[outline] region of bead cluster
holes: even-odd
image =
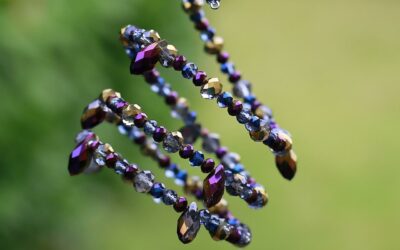
[[[221,67],[222,71],[228,74],[231,82],[235,83],[234,92],[235,96],[239,96],[244,98],[244,102],[234,99],[231,93],[222,91],[222,83],[216,78],[207,78],[207,74],[203,71],[198,70],[198,67],[194,63],[188,62],[186,58],[178,53],[175,47],[169,44],[160,38],[159,34],[153,30],[148,31],[129,25],[122,29],[120,36],[127,53],[132,59],[130,70],[132,74],[141,74],[145,75],[150,73],[149,79],[159,80],[154,73],[154,68],[158,60],[165,67],[172,67],[176,70],[181,71],[183,78],[192,79],[194,85],[200,87],[201,96],[205,99],[217,99],[218,106],[222,108],[227,108],[229,115],[235,116],[238,122],[244,125],[250,136],[255,141],[259,141],[270,147],[276,157],[276,161],[278,168],[283,176],[289,180],[294,177],[296,170],[296,158],[286,156],[296,156],[292,150],[292,141],[288,132],[278,127],[273,118],[270,109],[257,101],[250,91],[249,83],[245,81],[240,81],[240,73],[234,70],[233,64],[227,62],[228,58],[227,53],[222,52],[222,39],[211,40],[207,51],[212,54],[216,54],[220,61],[224,62]],[[165,81],[154,84],[154,88],[158,91],[164,92],[163,94],[168,95],[169,87],[165,88]],[[171,100],[176,99],[177,93],[173,92]],[[245,95],[244,91],[250,93]]]
[[[242,247],[248,245],[251,240],[251,231],[246,225],[237,221],[221,217],[217,214],[210,210],[204,209],[198,210],[195,201],[188,205],[187,198],[178,195],[176,191],[169,189],[162,183],[155,180],[155,177],[151,171],[141,169],[135,164],[130,163],[114,150],[111,145],[101,142],[97,136],[92,132],[88,130],[83,130],[76,138],[76,146],[70,155],[68,169],[71,175],[76,175],[85,172],[94,172],[106,167],[112,170],[117,174],[122,176],[123,180],[131,183],[137,192],[150,194],[154,199],[158,199],[168,206],[172,206],[176,212],[181,213],[177,225],[177,232],[179,240],[185,244],[193,241],[202,225],[204,226],[214,240],[225,240],[237,246]]]

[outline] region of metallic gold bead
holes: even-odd
[[[168,42],[164,40],[163,40],[158,43],[158,47],[160,48],[160,58],[159,60],[161,64],[165,67],[167,67],[171,66],[174,61],[175,57],[178,55],[178,51],[174,45],[168,44]]]
[[[148,30],[143,34],[142,39],[143,42],[149,44],[160,41],[161,39],[160,35],[154,30]]]
[[[193,13],[199,11],[202,7],[204,4],[204,0],[194,0],[192,1],[184,0],[182,4],[182,6],[185,12],[189,13]]]
[[[126,106],[125,106],[122,111],[122,120],[125,125],[130,126],[134,125],[134,118],[137,114],[141,113],[141,108],[139,105],[135,104],[130,104]]]
[[[213,99],[217,97],[217,96],[221,94],[223,87],[222,83],[220,82],[218,78],[209,78],[206,83],[202,86],[200,91],[201,95],[204,99]]]
[[[254,190],[258,192],[259,195],[261,195],[262,203],[262,207],[266,205],[268,203],[269,199],[268,195],[263,187],[258,187],[260,186],[254,188]]]
[[[222,51],[224,43],[224,41],[222,37],[215,36],[211,41],[206,42],[205,47],[206,52],[210,54],[217,54]]]
[[[214,233],[213,231],[213,234],[210,233],[213,239],[217,241],[224,240],[230,235],[230,232],[232,228],[232,226],[226,222],[222,222],[221,225],[220,224]]]
[[[287,152],[283,155],[276,155],[275,158],[276,165],[282,176],[287,179],[290,180],[294,178],[297,168],[297,156],[293,150],[289,150],[291,151]]]
[[[105,89],[105,91],[104,89],[100,95],[99,99],[104,102],[107,102],[108,98],[112,96],[117,96],[119,99],[121,96],[121,94],[120,93],[115,91],[111,89]]]
[[[111,145],[107,143],[105,143],[104,146],[104,152],[107,154],[113,153],[115,152]]]
[[[249,132],[250,137],[255,141],[263,141],[267,139],[269,135],[269,130],[267,128],[263,127],[261,129],[257,131],[253,131]]]

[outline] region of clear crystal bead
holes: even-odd
[[[218,135],[213,133],[211,134],[210,134],[203,139],[202,147],[206,152],[211,153],[215,152],[220,146],[220,140]]]
[[[149,171],[142,171],[135,176],[134,181],[134,186],[137,192],[144,193],[148,193],[151,189],[154,183],[154,175]]]
[[[183,143],[183,138],[181,133],[179,132],[169,132],[163,141],[163,148],[168,152],[172,153],[176,153],[181,147]]]
[[[172,190],[166,189],[164,192],[162,197],[162,201],[163,201],[165,205],[172,205],[177,201],[178,197],[177,193],[176,192]]]

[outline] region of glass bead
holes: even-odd
[[[217,54],[223,49],[224,41],[222,37],[217,36],[213,36],[211,40],[206,41],[205,46],[205,50],[210,54]]]
[[[163,193],[162,200],[165,205],[172,205],[177,201],[178,197],[177,193],[173,190],[167,189],[165,189]]]
[[[165,188],[165,185],[162,183],[157,183],[159,182],[155,183],[154,184],[151,189],[150,192],[151,195],[155,198],[161,198],[163,196]]]
[[[145,134],[148,135],[152,135],[155,131],[157,127],[157,122],[154,120],[149,120],[151,121],[146,121],[146,122],[143,129],[144,129]]]
[[[243,98],[250,95],[251,93],[251,85],[249,81],[245,80],[240,80],[234,85],[233,89],[233,93],[236,97]]]
[[[183,67],[182,71],[182,75],[184,78],[191,79],[194,77],[197,72],[198,68],[194,63],[188,63]]]
[[[214,153],[220,146],[220,139],[218,134],[212,133],[210,134],[209,134],[203,138],[202,146],[203,150],[207,152],[208,153]]]
[[[237,121],[241,124],[245,124],[249,122],[250,121],[252,116],[251,115],[251,111],[248,109],[243,108],[240,112],[236,117]]]
[[[177,131],[175,132],[171,132],[167,134],[163,141],[163,147],[167,152],[174,153],[178,152],[179,150],[182,146],[183,142],[183,138],[181,132]]]
[[[178,54],[178,50],[173,45],[169,44],[168,43],[167,41],[163,40],[159,42],[158,45],[160,48],[160,58],[159,60],[162,66],[167,67],[168,67],[172,66],[173,63],[175,58]]]
[[[260,130],[261,122],[260,118],[256,116],[252,116],[249,121],[249,122],[245,124],[246,129],[250,132],[252,132]]]
[[[125,126],[133,126],[134,124],[134,117],[141,112],[141,108],[139,105],[135,104],[129,104],[122,109],[122,121]]]
[[[221,83],[218,78],[210,78],[201,88],[200,92],[202,97],[205,99],[213,99],[222,93],[222,88],[223,88]]]
[[[191,166],[201,166],[202,162],[203,164],[204,158],[204,154],[200,151],[195,151],[193,155],[189,160]]]
[[[149,171],[143,171],[139,173],[134,177],[134,181],[133,183],[135,188],[137,192],[142,193],[148,193],[151,189],[153,185],[154,181],[154,175]]]
[[[186,244],[194,240],[200,228],[200,217],[198,212],[196,203],[192,202],[187,210],[180,216],[178,220],[177,231],[178,237],[181,242]]]
[[[223,92],[222,94],[218,96],[217,102],[219,107],[221,108],[225,108],[231,105],[233,100],[233,99],[232,95],[228,92]]]

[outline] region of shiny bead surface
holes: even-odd
[[[214,36],[212,40],[206,42],[205,47],[206,52],[210,54],[218,54],[223,48],[224,42],[222,37]]]
[[[195,86],[201,86],[205,83],[206,83],[207,74],[203,71],[198,71],[194,77],[193,78],[193,82]]]
[[[154,175],[149,171],[141,171],[143,172],[139,172],[134,178],[134,187],[137,192],[142,193],[146,193],[150,192],[154,182]]]
[[[176,202],[173,206],[175,211],[178,212],[182,212],[186,210],[188,206],[188,203],[186,198],[184,197],[179,197]]]
[[[202,162],[203,164],[204,158],[204,154],[200,151],[195,151],[193,155],[189,160],[191,166],[201,166]]]
[[[213,159],[209,158],[207,159],[202,163],[201,167],[201,171],[204,173],[209,173],[214,169],[215,165],[215,163]]]
[[[135,104],[129,104],[122,109],[122,119],[123,123],[127,126],[133,126],[134,124],[134,118],[137,114],[141,113],[141,108],[139,105]]]
[[[99,100],[95,100],[86,107],[81,117],[81,125],[83,129],[90,129],[94,127],[103,122],[106,116],[106,112],[104,110],[103,103]]]
[[[217,102],[219,107],[221,108],[225,108],[231,105],[233,100],[233,99],[232,95],[228,92],[224,92],[218,96]]]
[[[106,103],[109,97],[115,96],[116,97],[121,98],[121,97],[120,93],[115,91],[111,89],[106,89],[101,92],[103,93],[101,93],[99,98],[102,102]]]
[[[185,78],[190,79],[194,77],[197,72],[198,68],[194,63],[188,63],[183,67],[182,72],[182,76]]]
[[[160,56],[159,60],[162,66],[167,67],[173,66],[172,65],[173,63],[178,54],[178,50],[173,45],[169,44],[164,40],[160,42],[159,41],[158,45],[160,49]]]
[[[158,43],[153,43],[145,48],[141,51],[137,53],[135,60],[132,60],[131,66],[130,68],[131,74],[141,74],[154,68],[155,64],[156,64],[160,57],[160,49],[158,45]]]
[[[283,155],[276,155],[275,158],[276,165],[278,169],[283,177],[289,180],[293,179],[296,173],[297,167],[297,156],[293,150],[290,150],[290,151],[286,153]]]
[[[180,148],[181,148],[183,143],[183,139],[182,134],[178,131],[174,132],[171,132],[167,134],[163,141],[163,148],[168,152],[173,153],[178,152]]]
[[[210,78],[201,88],[200,92],[202,97],[205,99],[213,99],[220,95],[222,91],[222,85],[218,78]]]
[[[211,207],[217,204],[221,199],[224,193],[225,187],[225,176],[224,169],[223,165],[220,164],[206,177],[203,184],[204,194],[204,201],[207,207]]]
[[[173,190],[167,189],[165,189],[163,193],[162,200],[164,204],[170,206],[168,205],[172,205],[177,202],[178,197],[177,193]]]

